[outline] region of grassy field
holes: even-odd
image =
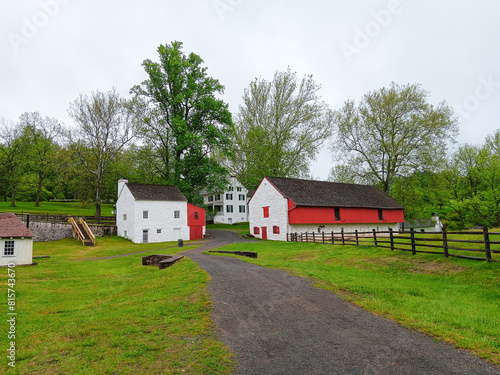
[[[52,215],[86,216],[95,216],[95,207],[91,204],[85,204],[82,202],[40,202],[40,207],[35,207],[35,202],[16,202],[16,207],[11,207],[9,202],[0,202],[0,212],[6,212],[23,213],[44,214],[48,213]],[[112,216],[111,211],[115,209],[112,204],[103,204],[101,208],[102,216]]]
[[[337,246],[308,243],[260,241],[229,245],[224,250],[258,251],[258,259],[238,258],[266,267],[286,270],[295,275],[311,278],[316,286],[333,291],[367,310],[396,321],[409,328],[416,329],[434,336],[436,340],[443,340],[468,350],[496,364],[500,364],[500,263],[491,263],[425,254],[412,255],[406,252],[371,247]]]
[[[242,222],[244,223],[228,224],[208,224],[207,227],[208,230],[212,229],[219,230],[226,230],[238,233],[240,236],[244,234],[248,234],[250,233],[249,228],[249,223],[247,222]]]
[[[96,247],[84,247],[73,239],[35,244],[34,255],[51,255],[50,259],[36,259],[38,266],[15,268],[16,274],[16,369],[9,369],[7,356],[2,356],[1,373],[18,374],[230,374],[234,368],[232,356],[227,348],[216,338],[210,316],[211,304],[207,290],[208,275],[189,259],[185,258],[163,271],[153,266],[141,266],[141,259],[146,253],[101,260],[88,260],[94,258],[151,250],[174,246],[160,251],[165,254],[174,254],[189,247],[177,248],[176,243],[136,244],[117,237],[100,238]],[[7,269],[1,268],[1,284],[7,294]],[[8,323],[4,322],[1,348],[6,349]],[[3,303],[4,317],[8,305]]]

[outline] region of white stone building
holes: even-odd
[[[118,198],[116,202],[116,214],[117,234],[136,243],[159,242],[201,239],[205,233],[205,210],[189,203],[177,186],[165,185],[131,184],[125,179],[120,179],[118,183]]]
[[[10,264],[19,265],[28,265],[33,263],[32,259],[33,251],[33,234],[24,224],[24,223],[11,213],[0,213],[0,247],[1,255],[0,266],[6,266]]]
[[[381,190],[373,186],[284,178],[264,177],[249,202],[249,219],[250,231],[256,238],[286,241],[287,233],[313,232],[317,233],[340,232],[342,227],[345,232],[381,230],[386,230],[390,227],[397,232],[398,224],[404,221],[403,208],[392,198]]]
[[[208,207],[207,211],[213,214],[214,223],[229,224],[233,224],[248,221],[248,208],[249,190],[242,186],[233,175],[229,180],[229,185],[224,192],[214,193],[209,193],[203,190],[202,194],[204,202]]]

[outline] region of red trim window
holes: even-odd
[[[273,226],[273,234],[279,234],[280,232],[279,226]]]
[[[269,216],[269,207],[263,207],[263,216],[264,218],[268,218]]]
[[[260,233],[259,228],[260,227],[254,227],[254,234],[257,235]]]

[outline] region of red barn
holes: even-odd
[[[265,177],[259,185],[249,203],[250,229],[252,234],[262,239],[286,240],[286,233],[303,232],[338,232],[343,228],[346,232],[357,231],[386,230],[390,227],[394,230],[398,230],[398,223],[404,222],[404,209],[399,203],[380,189],[374,186],[296,179]]]

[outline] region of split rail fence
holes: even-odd
[[[336,245],[358,245],[386,248],[393,250],[398,250],[412,252],[413,255],[420,253],[440,254],[446,257],[454,257],[492,262],[500,262],[500,255],[496,260],[493,254],[500,254],[500,232],[489,232],[487,227],[480,231],[447,231],[444,227],[442,232],[416,232],[412,230],[408,232],[401,232],[393,231],[391,227],[386,231],[358,232],[344,232],[343,227],[340,232],[323,232],[287,233],[287,241],[298,242],[312,242]],[[471,255],[473,254],[484,253],[480,256]]]

